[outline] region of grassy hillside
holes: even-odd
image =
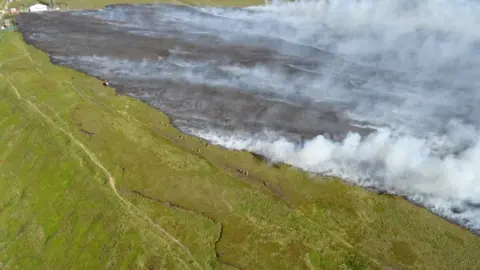
[[[331,178],[314,178],[288,166],[270,166],[252,154],[227,150],[212,146],[199,139],[183,135],[171,126],[165,115],[132,98],[116,96],[113,89],[105,88],[98,80],[77,72],[51,64],[45,54],[25,44],[19,33],[0,33],[0,217],[0,268],[39,269],[226,269],[230,268],[267,269],[399,269],[479,269],[480,238],[402,199],[391,196],[380,196]],[[247,169],[248,176],[238,172]]]

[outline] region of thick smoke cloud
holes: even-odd
[[[182,130],[227,147],[257,152],[276,162],[284,162],[309,171],[340,176],[353,183],[403,195],[437,213],[473,230],[480,230],[480,120],[480,83],[477,79],[480,63],[479,4],[473,1],[435,0],[418,1],[406,0],[329,0],[284,2],[276,1],[265,6],[242,8],[183,7],[171,5],[118,5],[103,10],[72,12],[68,17],[57,13],[22,15],[21,30],[26,39],[49,53],[54,61],[109,80],[121,92],[138,98],[168,113]]]

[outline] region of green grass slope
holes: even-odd
[[[106,88],[97,80],[84,74],[51,64],[45,54],[25,44],[19,33],[0,33],[0,269],[334,269],[479,269],[480,238],[398,197],[377,195],[343,183],[337,179],[313,177],[288,166],[271,166],[252,154],[212,146],[199,139],[183,135],[172,126],[165,115],[137,100],[116,95],[113,89]],[[248,175],[238,172],[247,169]]]

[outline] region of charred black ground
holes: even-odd
[[[234,86],[228,83],[234,79],[230,73],[218,67],[250,68],[260,65],[280,68],[292,76],[315,76],[305,69],[321,66],[324,62],[339,61],[323,51],[279,40],[244,37],[247,42],[235,41],[226,41],[212,33],[196,33],[195,29],[185,30],[183,23],[166,22],[157,26],[154,21],[162,21],[157,17],[170,12],[181,12],[198,16],[210,16],[190,7],[169,5],[142,6],[134,5],[114,5],[107,8],[108,16],[119,17],[108,20],[101,11],[67,12],[53,12],[41,14],[23,14],[19,19],[19,28],[27,42],[47,52],[55,63],[67,66],[109,81],[122,94],[133,96],[167,113],[180,128],[206,129],[211,127],[220,129],[245,131],[254,133],[266,129],[275,130],[293,139],[311,138],[319,134],[328,134],[336,138],[342,138],[348,130],[365,134],[370,130],[353,125],[340,111],[326,104],[313,102],[294,92],[287,96],[276,93],[275,89],[243,83]],[[189,80],[176,75],[181,72],[206,73],[213,81]],[[196,67],[183,67],[182,63],[204,64]],[[346,87],[354,87],[348,79],[344,78]],[[144,25],[139,25],[136,16],[144,19]],[[301,52],[301,54],[286,54],[281,51]],[[224,80],[224,83],[215,84],[215,80]],[[277,48],[268,45],[277,44]]]

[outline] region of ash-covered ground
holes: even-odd
[[[300,82],[294,90],[284,82],[276,81],[274,68],[287,73],[291,76],[308,76],[312,78],[318,74],[306,70],[321,65],[338,65],[342,61],[318,49],[308,48],[308,58],[301,47],[298,55],[290,54],[290,50],[299,50],[298,45],[276,38],[242,36],[243,41],[226,40],[227,36],[199,22],[195,24],[188,19],[213,20],[218,16],[191,7],[167,5],[118,5],[99,11],[35,14],[23,15],[20,21],[21,30],[29,42],[50,54],[55,63],[68,66],[107,80],[121,93],[136,97],[169,114],[179,127],[204,129],[213,127],[230,130],[240,130],[258,132],[266,128],[283,132],[291,138],[299,139],[300,135],[310,137],[326,133],[340,136],[349,130],[365,134],[368,130],[353,126],[341,112],[326,104],[321,106],[301,94],[303,86]],[[348,87],[353,87],[347,78],[337,78]],[[274,50],[272,44],[285,47],[283,51]],[[277,87],[282,87],[284,92],[279,93]]]
[[[274,161],[285,162],[312,172],[328,172],[360,185],[402,195],[434,212],[475,231],[480,229],[480,100],[478,75],[480,71],[480,21],[475,14],[480,11],[480,5],[473,1],[413,0],[331,0],[327,1],[298,1],[286,3],[275,2],[267,6],[243,8],[192,7],[161,4],[151,5],[114,5],[101,10],[21,14],[18,25],[27,42],[49,53],[53,61],[109,81],[120,93],[138,98],[167,113],[182,130],[230,148],[250,150],[266,156]]]

